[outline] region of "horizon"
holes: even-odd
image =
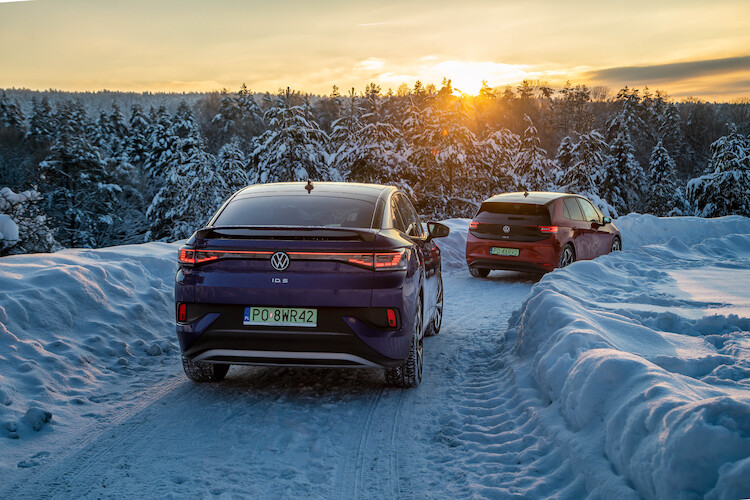
[[[444,0],[429,3],[388,1],[377,6],[332,0],[311,4],[290,0],[271,4],[230,0],[212,2],[165,0],[156,4],[140,0],[112,4],[81,0],[4,0],[0,2],[0,87],[41,91],[150,93],[208,93],[237,89],[244,82],[253,93],[274,93],[287,86],[313,95],[328,95],[335,83],[344,95],[349,88],[363,89],[370,81],[395,92],[403,82],[412,89],[416,80],[440,86],[443,78],[451,79],[454,89],[473,96],[485,80],[491,88],[515,87],[525,80],[546,82],[557,90],[568,82],[617,91],[624,86],[664,91],[676,101],[691,98],[717,102],[730,102],[750,98],[750,3],[737,0],[722,0],[708,6],[697,0],[669,0],[656,5],[642,0],[623,13],[614,5],[602,5],[593,10],[582,0],[561,4],[547,0],[490,2],[474,0],[459,7]]]

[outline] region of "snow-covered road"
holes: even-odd
[[[175,373],[120,398],[69,448],[26,457],[39,463],[36,467],[19,468],[5,486],[18,497],[184,496],[230,496],[352,498],[434,497],[515,494],[543,497],[564,490],[573,498],[585,494],[584,484],[576,481],[563,454],[550,445],[526,409],[523,395],[515,391],[511,373],[498,355],[510,311],[518,307],[533,283],[524,275],[498,273],[488,280],[477,280],[457,270],[445,274],[446,297],[451,297],[442,333],[426,342],[425,382],[418,390],[387,389],[378,370],[325,370],[234,367],[222,384],[195,385],[182,378],[175,363]]]

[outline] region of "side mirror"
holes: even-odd
[[[435,238],[440,238],[445,237],[449,235],[450,229],[446,225],[433,221],[429,221],[431,222],[427,222],[428,232],[428,241]]]
[[[605,225],[611,223],[612,221],[610,217],[604,216],[602,225]]]

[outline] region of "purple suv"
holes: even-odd
[[[437,333],[441,327],[443,300],[440,252],[433,239],[448,235],[448,227],[431,221],[426,232],[415,209],[404,193],[391,186],[345,183],[306,183],[255,184],[234,194],[203,229],[198,230],[180,251],[175,291],[177,328],[185,374],[195,382],[221,381],[232,364],[321,367],[383,367],[388,384],[410,388],[421,383],[423,336]]]

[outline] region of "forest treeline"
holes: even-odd
[[[312,179],[396,184],[412,195],[422,215],[437,218],[472,216],[483,199],[496,193],[520,190],[557,190],[586,194],[607,214],[617,216],[634,211],[659,215],[750,215],[750,103],[709,103],[691,99],[677,103],[658,91],[625,87],[610,97],[599,92],[595,100],[586,85],[568,85],[557,91],[542,83],[525,81],[515,88],[491,89],[485,84],[477,96],[456,95],[449,79],[439,88],[417,82],[411,89],[403,85],[395,94],[371,83],[362,91],[351,90],[342,94],[336,86],[328,97],[282,89],[276,95],[253,93],[243,85],[238,91],[203,94],[107,94],[107,103],[100,94],[8,90],[0,94],[0,215],[16,224],[16,234],[0,225],[0,254],[55,250],[61,247],[92,247],[184,238],[200,227],[230,194],[247,184]],[[120,109],[129,100],[129,109]]]

